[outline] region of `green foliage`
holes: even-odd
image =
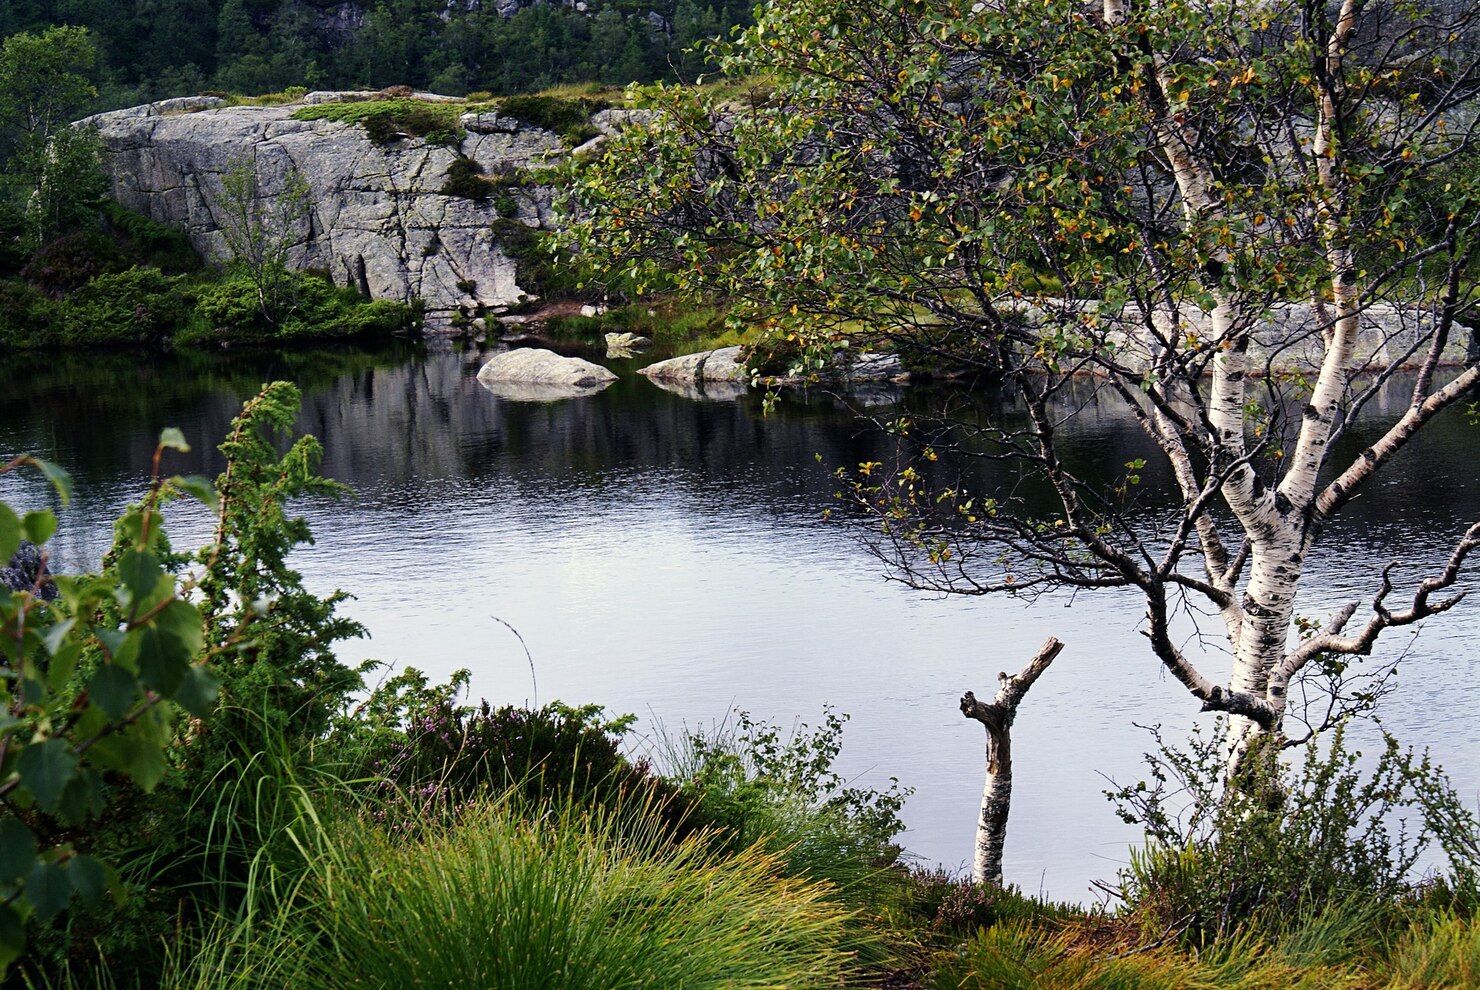
[[[146,787],[112,786],[108,820],[90,829],[92,839],[118,869],[120,888],[129,898],[79,914],[66,932],[45,932],[40,940],[49,964],[87,959],[92,942],[104,947],[115,964],[143,974],[159,964],[161,934],[219,912],[231,913],[256,873],[270,864],[302,866],[288,830],[302,821],[301,793],[309,780],[321,781],[322,769],[303,755],[328,729],[361,684],[359,672],[343,666],[332,653],[335,642],[363,634],[362,626],[336,613],[346,595],[314,596],[287,562],[293,548],[312,541],[306,521],[287,512],[290,499],[339,496],[341,488],[315,474],[322,450],[312,437],[300,438],[281,454],[277,442],[294,425],[300,394],[290,383],[275,382],[245,404],[220,449],[228,465],[213,487],[203,479],[183,479],[173,487],[215,494],[217,526],[211,543],[188,559],[160,545],[155,558],[141,561],[129,548],[138,509],[121,520],[109,567],[135,583],[174,583],[173,573],[190,564],[195,653],[210,658],[210,685],[185,682],[182,688],[204,722],[173,733],[160,729],[163,748]],[[166,441],[179,443],[178,431],[166,431]],[[218,683],[218,697],[199,693]]]
[[[493,190],[491,185],[483,178],[481,166],[473,159],[460,156],[449,165],[445,179],[440,191],[444,195],[455,196],[477,200],[487,199]],[[500,197],[500,203],[509,197]],[[497,211],[501,217],[506,215],[501,211]]]
[[[132,267],[127,253],[118,242],[99,229],[84,228],[72,231],[44,244],[32,254],[19,274],[26,282],[54,298],[76,290],[103,274],[115,274]]]
[[[61,302],[56,320],[58,344],[75,346],[89,344],[122,345],[159,344],[169,340],[179,327],[189,321],[196,302],[196,288],[186,276],[166,275],[157,269],[134,267],[120,273],[101,275],[83,285]]]
[[[144,501],[119,519],[116,550],[101,574],[51,578],[58,594],[49,600],[38,587],[16,591],[0,589],[0,660],[8,701],[0,726],[0,799],[0,974],[16,960],[23,948],[26,924],[48,924],[77,898],[96,903],[115,881],[110,867],[94,856],[87,840],[92,824],[105,813],[117,814],[117,797],[108,780],[126,780],[147,793],[164,778],[176,707],[200,715],[211,706],[218,682],[206,666],[201,612],[192,599],[194,585],[165,570],[169,555],[160,512],[163,503],[183,492],[213,499],[209,484],[202,479],[156,476]],[[58,524],[51,510],[30,511],[22,517],[0,502],[0,559],[9,560],[23,538],[43,549]],[[54,466],[23,454],[0,468],[0,472],[31,464],[53,481],[64,500],[69,492],[67,476]],[[165,430],[155,460],[168,448],[187,449],[177,431]]]
[[[383,300],[366,301],[351,289],[334,286],[315,273],[278,270],[266,274],[277,288],[281,308],[277,320],[267,320],[263,314],[258,280],[244,272],[229,272],[220,281],[201,289],[193,322],[176,339],[181,343],[191,344],[223,341],[272,342],[299,340],[348,339],[364,336],[381,336],[410,330],[415,317],[413,310],[403,304]]]
[[[102,214],[108,228],[121,243],[135,263],[141,266],[157,268],[167,274],[178,274],[196,271],[204,264],[183,231],[127,209],[111,199],[103,202]]]
[[[1195,735],[1186,751],[1162,745],[1146,759],[1152,780],[1108,792],[1123,820],[1146,829],[1147,847],[1132,851],[1130,866],[1121,876],[1121,897],[1149,930],[1175,932],[1190,945],[1205,944],[1251,931],[1270,938],[1295,923],[1350,902],[1395,905],[1412,891],[1414,864],[1433,842],[1453,849],[1480,834],[1473,817],[1464,814],[1439,770],[1426,758],[1401,749],[1389,735],[1375,763],[1365,774],[1358,764],[1359,754],[1346,748],[1344,727],[1338,727],[1324,747],[1311,742],[1295,768],[1281,768],[1272,752],[1253,756],[1234,787],[1225,786],[1226,762],[1221,734]]]
[[[499,111],[518,120],[524,124],[556,133],[572,146],[582,143],[597,133],[588,120],[592,114],[609,106],[603,101],[588,99],[566,99],[550,96],[510,96],[499,103]]]
[[[288,264],[295,247],[305,238],[303,229],[309,225],[311,216],[310,190],[306,179],[294,168],[287,170],[278,189],[263,189],[252,156],[233,158],[221,179],[221,190],[217,200],[220,230],[232,255],[234,267],[251,281],[257,296],[258,315],[250,321],[237,317],[229,323],[254,323],[277,327],[293,317],[300,304],[299,291],[305,283]]]
[[[405,137],[422,137],[433,143],[455,143],[461,139],[463,132],[458,122],[461,115],[476,107],[460,103],[435,103],[406,98],[316,104],[303,107],[293,113],[293,120],[326,120],[362,124],[372,139],[380,143],[387,143]]]
[[[833,769],[842,744],[844,717],[826,708],[821,725],[814,729],[801,722],[789,733],[739,711],[732,726],[720,726],[713,734],[690,733],[671,758],[669,776],[698,798],[702,814],[726,828],[734,848],[760,843],[780,854],[792,873],[830,881],[841,887],[867,888],[899,854],[893,840],[904,827],[898,815],[909,792],[894,781],[883,791],[852,786]]]
[[[618,746],[633,717],[606,720],[599,706],[570,707],[557,702],[534,710],[508,706],[495,709],[486,702],[472,709],[457,706],[450,697],[438,697],[431,704],[408,712],[402,729],[382,749],[359,749],[360,760],[374,759],[364,770],[378,779],[376,820],[403,825],[433,820],[454,822],[480,799],[516,791],[535,804],[553,795],[583,806],[609,808],[640,807],[678,835],[712,823],[696,810],[697,800],[654,775],[647,761],[630,762]]]

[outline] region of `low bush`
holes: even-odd
[[[109,200],[103,204],[102,215],[107,228],[123,245],[135,265],[158,268],[168,274],[177,274],[197,271],[203,267],[203,262],[182,230],[153,220],[123,207],[115,201]]]
[[[62,301],[58,318],[60,341],[65,344],[148,345],[163,343],[189,321],[196,301],[194,284],[185,277],[166,275],[157,269],[134,267],[124,272],[102,275],[86,284]]]
[[[545,95],[506,97],[499,105],[499,112],[512,117],[527,125],[550,131],[561,136],[566,143],[573,146],[582,143],[597,133],[590,123],[590,118],[593,114],[610,106],[606,101],[587,98],[569,99]]]
[[[671,753],[669,777],[695,797],[704,816],[724,827],[732,849],[759,843],[780,854],[792,874],[827,880],[862,901],[870,900],[873,885],[893,886],[884,872],[900,855],[893,839],[904,829],[899,814],[910,792],[893,779],[883,791],[850,785],[833,767],[842,745],[842,729],[846,718],[827,708],[817,729],[800,722],[790,733],[739,711],[733,724],[722,726],[712,733],[690,733]]]
[[[1120,895],[1148,931],[1176,933],[1187,945],[1206,945],[1246,932],[1276,941],[1283,932],[1356,900],[1397,909],[1416,894],[1413,867],[1437,837],[1446,848],[1454,843],[1443,832],[1474,832],[1474,818],[1441,819],[1432,814],[1443,794],[1458,807],[1439,769],[1384,735],[1384,749],[1366,773],[1358,765],[1360,754],[1347,748],[1344,727],[1338,727],[1323,747],[1312,741],[1294,767],[1282,767],[1272,754],[1250,754],[1244,774],[1231,786],[1224,786],[1225,750],[1221,732],[1195,736],[1185,751],[1162,744],[1148,759],[1152,780],[1110,792],[1122,819],[1146,829],[1147,846],[1131,853],[1130,866],[1122,873]]]
[[[101,230],[80,228],[63,235],[41,246],[31,257],[20,273],[23,279],[54,298],[76,290],[102,275],[119,273],[133,267],[127,251],[115,240]]]
[[[225,340],[236,342],[277,342],[291,340],[332,340],[405,332],[413,326],[416,315],[411,307],[388,301],[367,301],[352,289],[335,286],[322,276],[311,273],[282,271],[276,276],[282,283],[276,322],[268,320],[261,304],[257,282],[243,273],[229,273],[220,281],[201,290],[193,324],[179,338],[179,343],[201,343]]]
[[[697,800],[653,774],[647,760],[629,761],[620,748],[620,739],[634,719],[630,716],[606,721],[599,706],[570,707],[557,702],[534,710],[508,706],[493,708],[486,701],[474,708],[461,708],[444,696],[412,713],[404,729],[375,754],[373,763],[363,769],[378,780],[379,819],[393,824],[428,820],[457,821],[463,809],[490,795],[515,790],[534,803],[555,796],[586,806],[615,808],[634,804],[646,808],[676,836],[715,823],[696,808]]]
[[[492,185],[483,177],[481,166],[473,159],[459,156],[449,166],[440,192],[444,195],[480,200],[488,198],[493,190]]]

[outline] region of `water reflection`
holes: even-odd
[[[962,690],[990,690],[997,670],[1016,667],[1052,632],[1069,646],[1026,703],[1015,731],[1016,802],[1008,852],[1008,879],[1061,897],[1082,898],[1089,878],[1111,875],[1131,837],[1100,797],[1103,774],[1134,780],[1146,738],[1131,723],[1164,723],[1174,734],[1195,719],[1184,690],[1160,671],[1137,632],[1142,606],[1120,591],[1038,599],[933,599],[887,583],[846,533],[819,520],[836,487],[829,468],[889,456],[891,442],[860,422],[842,401],[820,393],[785,400],[767,417],[753,395],[688,399],[629,374],[598,395],[550,404],[502,401],[476,382],[479,355],[398,347],[377,351],[167,356],[100,355],[5,362],[0,369],[0,455],[27,448],[62,462],[76,477],[78,493],[56,540],[64,569],[95,565],[117,512],[139,493],[159,428],[179,425],[195,448],[168,469],[213,474],[222,467],[214,447],[243,400],[268,378],[291,377],[305,389],[299,426],[324,441],[326,473],[354,489],[351,500],[306,506],[319,542],[298,558],[311,588],[354,591],[352,611],[375,637],[345,649],[346,660],[375,656],[443,676],[464,665],[474,670],[474,692],[498,701],[530,700],[535,692],[521,647],[493,616],[518,627],[536,659],[539,700],[594,701],[676,727],[721,717],[734,704],[785,722],[832,704],[853,715],[844,756],[847,769],[877,783],[893,774],[918,790],[906,810],[913,853],[955,866],[968,859],[981,772],[982,732],[955,708]],[[1430,561],[1480,509],[1473,431],[1458,417],[1435,423],[1430,436],[1326,534],[1301,611],[1317,616],[1373,587],[1377,569],[1391,557]],[[1480,788],[1480,665],[1474,656],[1480,611],[1469,601],[1422,631],[1385,719],[1405,740],[1431,747],[1469,796]],[[1065,455],[1086,475],[1113,473],[1150,450],[1132,423],[1091,404],[1066,438]],[[903,413],[950,403],[967,418],[1012,415],[999,396],[908,392],[898,397]],[[205,540],[210,519],[183,506],[171,524],[177,544]],[[29,505],[49,498],[35,478],[0,477],[0,496]],[[1016,483],[997,463],[956,464],[980,485]],[[1146,514],[1165,504],[1164,479],[1148,472],[1139,495]],[[1398,383],[1383,398],[1394,416],[1407,398]],[[1346,438],[1354,455],[1373,433]]]

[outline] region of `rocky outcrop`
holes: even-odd
[[[9,591],[31,591],[44,600],[53,600],[59,595],[56,585],[50,581],[50,576],[45,559],[38,547],[28,541],[23,540],[15,552],[4,566],[0,566],[0,588]]]
[[[311,209],[292,233],[295,264],[327,271],[336,283],[350,286],[373,298],[424,302],[429,332],[446,331],[482,312],[498,312],[529,300],[529,293],[518,282],[516,263],[501,248],[500,230],[515,222],[531,229],[549,225],[551,188],[528,184],[512,186],[480,200],[442,193],[451,165],[461,157],[476,161],[484,175],[513,175],[520,170],[547,165],[567,153],[557,135],[496,114],[465,114],[466,134],[458,145],[446,146],[411,137],[377,144],[358,123],[292,119],[298,108],[366,94],[308,94],[300,103],[277,106],[230,106],[208,97],[178,99],[97,115],[82,122],[99,130],[114,197],[124,206],[185,230],[193,245],[209,259],[225,259],[222,179],[240,161],[250,162],[264,198],[279,194],[295,169],[308,183]],[[500,217],[496,202],[508,213],[513,200],[514,216]]]
[[[477,376],[479,383],[498,397],[519,401],[550,401],[593,394],[610,385],[618,377],[605,368],[580,358],[561,356],[551,351],[534,348],[518,348],[494,355],[480,370]]]

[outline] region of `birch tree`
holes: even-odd
[[[577,181],[571,247],[637,294],[664,290],[732,300],[739,314],[805,355],[797,370],[817,367],[829,348],[887,347],[906,355],[943,355],[992,379],[1024,412],[1026,424],[898,418],[899,459],[845,471],[856,508],[877,522],[875,547],[905,581],[950,592],[1034,594],[1055,588],[1133,588],[1143,597],[1149,650],[1203,708],[1231,719],[1230,770],[1261,740],[1293,745],[1347,710],[1338,672],[1388,632],[1453,608],[1462,598],[1461,571],[1480,542],[1480,522],[1454,534],[1449,550],[1418,573],[1373,567],[1369,595],[1297,635],[1301,584],[1325,526],[1401,459],[1426,426],[1470,397],[1480,377],[1474,333],[1480,189],[1476,136],[1480,15],[1472,4],[1447,0],[1045,0],[1029,4],[968,0],[783,0],[721,55],[726,71],[760,80],[746,98],[719,105],[678,89],[647,91],[651,123],[617,138]],[[1060,450],[1066,421],[1096,403],[1134,416],[1177,486],[1174,508],[1149,514],[1138,510],[1138,461],[1108,485],[1076,472]],[[1013,463],[1040,485],[1048,502],[1029,503],[1013,490],[962,492],[936,464],[946,445]],[[1334,673],[1336,700],[1309,725],[1290,724],[1291,683],[1316,668]],[[1342,455],[1340,441],[1371,416],[1375,396],[1402,383],[1407,408],[1356,456]],[[1215,612],[1226,645],[1179,641],[1172,620],[1182,607]]]

